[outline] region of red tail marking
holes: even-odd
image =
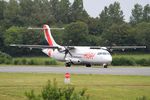
[[[51,38],[49,34],[52,34],[50,33],[49,32],[46,26],[42,27],[44,28],[45,34],[49,45],[52,46],[53,46],[53,44]]]

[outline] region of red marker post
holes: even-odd
[[[70,73],[66,73],[65,76],[64,83],[66,84],[70,84]]]

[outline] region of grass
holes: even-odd
[[[36,63],[38,64],[36,65],[45,65],[45,61],[49,61],[53,62],[50,60],[54,60],[52,58],[48,57],[16,57],[18,58],[13,58],[13,60],[20,60],[20,61],[24,59],[28,60],[26,61],[31,61],[31,60],[35,62]],[[56,61],[56,64],[53,65],[64,65],[64,63],[62,62]]]
[[[72,74],[71,77],[71,84],[75,85],[76,89],[87,88],[87,94],[91,95],[90,96],[90,100],[136,100],[137,97],[146,96],[149,100],[150,98],[150,94],[149,96],[150,90],[150,77],[148,76],[126,76],[106,75],[91,75],[93,74],[87,75],[82,75]],[[47,80],[52,80],[55,78],[57,79],[59,87],[64,85],[64,74],[52,74],[32,73],[0,73],[0,100],[26,100],[26,98],[24,94],[25,91],[29,91],[32,89],[34,89],[36,93],[39,93],[41,91],[42,87],[42,86],[46,84]]]
[[[114,57],[112,58],[119,57],[131,58],[138,59],[150,59],[150,54],[129,54],[123,53],[121,54],[115,54],[111,55]]]

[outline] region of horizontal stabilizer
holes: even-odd
[[[48,28],[38,28],[28,27],[29,30],[43,30]],[[64,30],[66,28],[49,28],[52,30]]]

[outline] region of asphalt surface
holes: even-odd
[[[63,74],[68,72],[74,74],[98,74],[115,75],[139,75],[150,76],[150,68],[148,67],[143,67],[127,68],[106,68],[108,69],[102,68],[94,68],[78,67],[69,67],[71,68],[63,67],[56,67],[50,66],[52,67],[38,66],[39,67],[31,66],[16,66],[18,67],[14,66],[1,66],[0,68],[0,72],[18,73],[57,73],[57,74],[61,73]]]

